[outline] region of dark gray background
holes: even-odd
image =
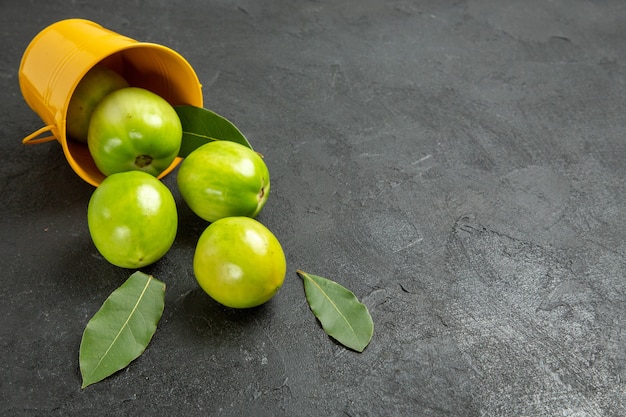
[[[620,1],[553,0],[381,1],[224,1],[119,1],[3,0],[0,12],[2,117],[0,123],[1,347],[0,414],[4,416],[194,415],[261,416],[626,416],[626,222],[625,218],[626,166],[626,3]],[[17,75],[21,55],[32,38],[45,26],[68,17],[85,17],[135,39],[160,43],[179,51],[193,66],[204,86],[205,106],[232,120],[264,156],[272,176],[272,194],[260,218],[280,239],[288,257],[288,273],[282,291],[264,307],[247,311],[228,310],[211,301],[195,283],[191,261],[196,240],[207,224],[188,211],[175,188],[175,172],[165,179],[179,203],[180,230],[173,248],[161,261],[143,270],[167,282],[166,307],[156,334],[144,355],[111,378],[81,391],[77,352],[84,326],[108,295],[131,273],[108,264],[93,248],[86,224],[86,206],[93,188],[72,172],[56,142],[25,147],[20,140],[43,124],[22,100]],[[375,323],[374,339],[362,355],[341,347],[327,337],[307,306],[298,268],[333,279],[353,290],[369,308]]]

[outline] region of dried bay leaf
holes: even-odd
[[[371,340],[373,333],[373,322],[367,307],[359,301],[352,292],[334,281],[298,270],[298,275],[303,279],[306,297],[312,311],[319,321],[327,334],[345,346],[361,353]]]
[[[198,147],[210,142],[217,140],[229,140],[243,145],[251,149],[252,147],[246,138],[232,122],[210,110],[199,107],[187,105],[173,106],[178,115],[182,125],[183,131],[182,144],[178,156],[185,157]]]
[[[155,331],[164,309],[165,284],[151,276],[140,272],[135,272],[118,288],[109,296],[88,323],[84,331],[80,346],[79,361],[82,378],[82,388],[97,382],[124,368],[132,361],[141,355],[149,343]]]

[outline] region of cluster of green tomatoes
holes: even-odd
[[[90,235],[99,253],[109,262],[123,268],[136,269],[152,264],[163,257],[173,245],[178,230],[178,211],[172,192],[157,177],[167,169],[178,155],[183,134],[180,120],[174,108],[163,98],[145,89],[129,86],[120,74],[98,64],[83,77],[70,100],[67,116],[67,132],[70,139],[86,142],[96,166],[106,177],[93,193],[88,204],[88,223]],[[262,157],[250,148],[234,142],[218,140],[200,146],[184,158],[177,173],[177,187],[184,201],[194,213],[209,223],[197,242],[193,259],[193,269],[196,279],[203,290],[220,304],[236,308],[246,308],[260,305],[272,298],[282,285],[286,271],[285,255],[279,242],[270,230],[255,219],[267,201],[270,190],[269,171]]]

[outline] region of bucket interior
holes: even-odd
[[[135,43],[122,50],[107,56],[98,63],[106,66],[118,73],[127,80],[130,86],[144,88],[162,97],[173,106],[180,105],[187,105],[202,106],[202,97],[201,86],[195,73],[191,67],[180,55],[165,47],[157,44]],[[66,126],[67,104],[64,108],[63,124],[59,132],[63,137],[60,141],[64,147],[68,161],[74,170],[85,180],[96,187],[105,177],[97,168],[86,144],[65,137],[66,133]],[[162,178],[173,170],[180,162],[182,158],[177,158],[170,167],[158,177]],[[83,76],[87,73],[90,68],[85,68]]]

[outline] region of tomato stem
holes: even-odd
[[[151,156],[147,155],[143,154],[145,155],[140,155],[136,157],[135,161],[135,165],[140,168],[143,168],[151,164],[153,158]]]

